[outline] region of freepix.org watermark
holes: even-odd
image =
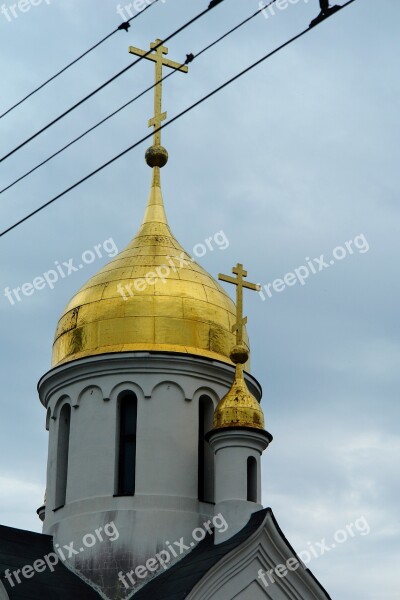
[[[359,534],[364,537],[370,533],[370,527],[365,517],[363,516],[351,523],[346,525],[345,528],[337,530],[333,536],[333,542],[329,544],[325,538],[317,542],[312,543],[308,541],[308,549],[298,553],[298,557],[291,557],[284,563],[279,564],[267,571],[259,568],[258,577],[263,583],[266,588],[272,584],[276,583],[277,579],[281,579],[287,576],[289,572],[293,572],[297,570],[302,563],[306,566],[312,560],[320,557],[336,548],[350,539],[355,537]]]
[[[162,568],[167,570],[171,562],[173,562],[195,547],[196,544],[204,540],[207,534],[211,535],[213,532],[213,528],[217,529],[221,534],[228,530],[228,524],[220,512],[200,527],[192,531],[192,540],[186,544],[183,537],[178,541],[173,542],[172,545],[168,540],[165,544],[166,549],[160,551],[146,561],[145,565],[139,565],[133,570],[127,573],[119,572],[118,577],[120,581],[126,589],[134,587],[137,583],[137,579],[142,580]]]
[[[303,287],[311,275],[315,275],[333,266],[347,257],[352,255],[356,252],[363,254],[369,251],[370,248],[364,234],[360,234],[352,240],[347,241],[343,244],[333,249],[331,257],[325,258],[324,254],[312,259],[305,257],[306,264],[299,266],[291,272],[287,273],[281,278],[275,279],[272,283],[268,283],[263,285],[259,284],[261,289],[259,293],[260,298],[265,301],[267,295],[270,299],[276,293],[281,293],[288,287],[292,287],[298,283]]]
[[[154,268],[154,270],[147,273],[144,277],[136,279],[131,283],[123,285],[120,283],[117,284],[117,290],[125,302],[130,298],[134,297],[135,292],[142,292],[149,286],[154,286],[158,280],[165,284],[171,271],[177,273],[179,269],[185,268],[196,260],[191,257],[188,261],[183,251],[179,256],[167,256],[166,258],[168,263]],[[198,243],[193,248],[193,253],[197,258],[201,258],[209,251],[213,252],[216,246],[220,250],[226,250],[229,246],[229,241],[223,230],[204,240],[204,243]]]
[[[20,15],[24,14],[30,11],[32,7],[35,7],[43,4],[50,5],[52,0],[19,0],[18,2],[14,3],[8,5],[4,3],[0,6],[0,14],[9,22],[18,19]]]
[[[41,291],[46,288],[54,289],[55,285],[60,279],[64,279],[74,273],[82,269],[87,265],[91,264],[96,260],[104,257],[105,255],[111,258],[117,255],[118,249],[113,239],[109,238],[103,242],[94,246],[93,249],[87,250],[82,253],[79,264],[74,264],[74,259],[69,259],[60,263],[58,260],[53,263],[55,267],[34,278],[32,282],[28,282],[14,288],[6,287],[4,290],[4,295],[9,301],[12,306],[17,302],[21,302],[26,297],[32,296],[37,291]]]
[[[135,14],[142,12],[146,7],[154,3],[155,0],[136,0],[128,3],[123,6],[120,4],[117,5],[116,10],[117,14],[126,22],[129,18],[133,18]],[[161,3],[165,4],[167,0],[161,0]]]
[[[86,534],[82,539],[81,545],[77,548],[74,547],[74,542],[61,546],[55,543],[54,551],[35,561],[30,565],[25,566],[12,572],[8,568],[5,572],[3,577],[12,589],[18,584],[21,584],[24,579],[31,579],[37,573],[42,573],[48,569],[53,573],[56,566],[60,561],[66,561],[74,556],[82,553],[88,548],[92,548],[97,544],[108,540],[112,542],[119,538],[119,533],[113,521],[103,527],[99,527],[95,532]]]
[[[278,0],[274,3],[266,3],[262,0],[260,0],[258,5],[261,10],[262,8],[262,13],[266,19],[268,19],[276,15],[278,11],[282,11],[287,9],[291,5],[297,4],[300,2],[307,4],[311,1],[309,0]]]

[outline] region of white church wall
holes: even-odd
[[[267,593],[265,589],[263,589],[259,583],[254,580],[251,584],[234,596],[233,595],[232,600],[265,600],[271,597]]]
[[[181,386],[171,381],[165,381],[158,384],[153,390],[151,398],[140,404],[138,420],[137,467],[137,493],[168,495],[182,497],[197,498],[197,469],[192,467],[197,466],[197,454],[198,416],[195,403],[186,401],[184,392]]]
[[[252,430],[227,428],[213,432],[210,437],[210,444],[214,451],[215,457],[215,493],[216,511],[224,514],[229,526],[228,530],[224,532],[218,532],[216,536],[218,544],[230,538],[243,528],[250,518],[251,514],[261,509],[261,473],[260,461],[262,453],[268,445],[269,441],[265,433]],[[256,503],[248,498],[248,460],[251,456],[257,463],[256,474],[257,478],[256,485]]]
[[[152,354],[143,352],[93,357],[58,367],[42,378],[39,387],[41,401],[51,412],[49,424],[48,500],[43,532],[53,535],[55,543],[61,546],[73,543],[75,548],[81,548],[83,537],[113,521],[118,531],[118,539],[112,542],[108,540],[69,558],[69,564],[95,585],[107,590],[111,598],[123,598],[122,590],[115,587],[119,571],[127,572],[142,564],[166,547],[167,543],[183,539],[192,540],[192,532],[214,516],[215,504],[198,501],[198,457],[199,399],[203,393],[211,397],[215,405],[232,385],[233,367],[218,362],[189,356]],[[138,399],[135,495],[118,497],[116,490],[118,467],[118,395],[128,390],[134,391]],[[66,501],[65,506],[54,511],[58,425],[60,410],[67,397],[71,407],[71,430]],[[256,380],[249,377],[248,382],[257,397],[262,394]],[[105,564],[107,564],[107,581],[103,581]]]
[[[191,591],[185,600],[328,600],[328,596],[297,557],[288,544],[277,526],[271,511],[268,511],[263,523],[258,530],[250,536],[238,547],[216,564]],[[297,565],[296,570],[284,569],[289,563],[293,569],[293,559]],[[265,583],[260,577],[260,571],[265,575]],[[282,565],[282,569],[278,568],[279,575],[274,572],[275,568]],[[270,571],[270,577],[265,574]]]
[[[90,385],[80,394],[78,407],[73,409],[71,428],[68,472],[67,503],[99,496],[112,496],[114,492],[115,457],[116,445],[115,437],[116,423],[116,412],[112,402],[104,402],[102,390],[98,386]]]

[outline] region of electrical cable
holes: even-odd
[[[160,0],[154,0],[141,11],[120,25],[114,30],[79,56],[32,91],[0,115],[0,120],[4,117],[50,83],[90,53],[101,45],[119,31],[125,30],[126,32],[130,27],[130,23],[137,18],[154,4],[155,4]]]
[[[73,111],[126,72],[135,66],[141,61],[148,56],[155,50],[163,44],[170,40],[201,18],[217,5],[211,2],[208,8],[198,14],[165,38],[132,63],[123,69],[82,99],[75,104],[27,139],[5,155],[0,158],[0,163],[4,161],[48,129]],[[225,0],[218,0],[218,4],[224,1]]]
[[[0,190],[0,195],[8,190],[34,172],[77,142],[84,138],[88,134],[96,129],[125,108],[139,99],[148,92],[154,89],[158,84],[163,82],[174,74],[180,70],[177,69],[170,72],[164,76],[158,81],[152,85],[111,113],[103,119],[57,151],[31,169],[8,185]],[[260,9],[234,27],[197,53],[187,55],[187,60],[179,66],[181,67],[197,58],[223,40],[255,17],[261,12],[270,6],[277,2],[277,0],[271,0],[268,4]]]
[[[221,91],[259,65],[280,51],[305,35],[321,24],[319,23],[305,29],[288,40],[243,70],[185,109],[153,132],[147,135],[102,165],[47,202],[36,209],[0,233],[0,238],[46,208],[57,200],[76,188],[83,183],[112,164],[151,137],[157,132],[164,129]],[[349,0],[340,7],[340,11],[356,1],[355,0]],[[324,20],[327,20],[331,15],[327,15]]]

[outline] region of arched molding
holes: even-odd
[[[70,404],[72,408],[72,402],[71,398],[68,394],[64,394],[60,396],[60,397],[56,402],[53,408],[51,415],[52,420],[57,420],[58,417],[61,409],[64,404]]]
[[[99,391],[102,399],[104,398],[103,390],[102,389],[99,385],[93,384],[89,384],[82,388],[77,397],[76,403],[74,405],[73,403],[73,408],[79,408],[80,405],[82,401],[83,396],[90,390],[97,391]]]
[[[198,388],[197,388],[193,395],[192,399],[195,401],[199,401],[202,395],[207,396],[209,396],[212,401],[214,405],[214,410],[218,404],[220,400],[220,399],[217,393],[211,388],[206,386],[202,386]]]
[[[155,393],[158,389],[159,388],[167,386],[172,386],[179,391],[183,398],[187,400],[186,396],[185,391],[181,385],[176,382],[169,379],[164,379],[166,380],[159,381],[152,389],[151,393],[151,397],[153,397]]]
[[[125,381],[117,384],[112,388],[109,396],[111,402],[116,402],[120,394],[124,392],[133,392],[137,396],[138,400],[144,399],[144,392],[142,388],[138,384],[131,381]]]

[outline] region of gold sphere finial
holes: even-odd
[[[234,346],[231,351],[230,356],[231,359],[234,364],[244,364],[248,361],[249,357],[249,352],[247,348],[247,347],[242,344],[239,344]]]
[[[219,402],[214,414],[213,423],[213,430],[219,429],[244,427],[261,430],[264,430],[264,416],[260,405],[256,398],[252,395],[247,386],[243,376],[243,365],[238,363],[236,367],[235,378],[231,388],[225,396]]]
[[[153,145],[147,149],[145,155],[145,159],[148,165],[152,168],[157,167],[162,168],[167,164],[168,160],[168,152],[163,146],[159,145],[155,146]]]

